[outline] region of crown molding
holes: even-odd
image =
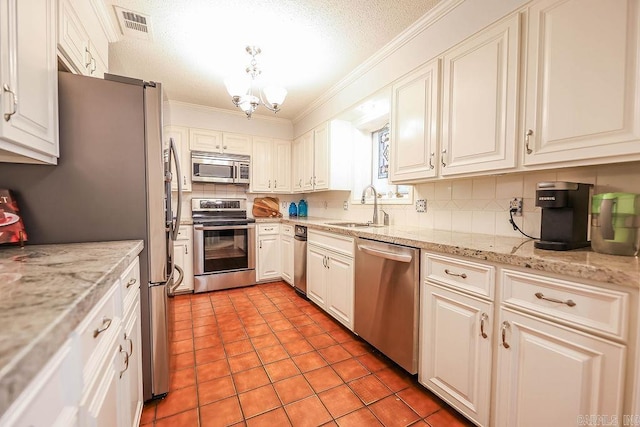
[[[114,18],[110,12],[108,6],[106,5],[104,0],[90,0],[90,3],[100,22],[102,28],[109,42],[110,43],[117,42],[121,40],[122,36],[117,25],[114,24]]]
[[[240,110],[236,109],[226,109],[222,108],[190,103],[182,101],[172,100],[166,100],[170,107],[173,106],[195,110],[207,113],[215,113],[231,115],[241,117],[246,119],[246,114]],[[291,120],[268,115],[256,114],[252,114],[252,119],[257,119],[263,121],[268,121],[288,125],[292,124]]]
[[[325,103],[341,91],[361,77],[377,65],[387,58],[393,53],[450,12],[466,0],[443,0],[421,18],[402,32],[361,64],[311,104],[299,114],[293,118],[292,122],[295,124]]]

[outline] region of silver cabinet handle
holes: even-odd
[[[445,158],[445,154],[446,156],[447,151],[448,150],[444,149],[442,151],[441,163],[443,167],[446,167]]]
[[[431,154],[430,152],[429,165],[429,169],[432,170],[434,169],[433,159],[435,155],[435,154],[433,151]]]
[[[185,245],[185,255],[188,255],[189,251],[188,253],[188,247],[189,246]]]
[[[112,319],[105,317],[103,317],[102,324],[99,328],[95,329],[93,333],[93,337],[95,338],[100,334],[105,331],[109,328],[112,322]]]
[[[525,146],[527,154],[530,154],[534,151],[530,148],[529,144],[530,138],[533,134],[533,130],[529,128],[525,135]]]
[[[92,65],[90,73],[92,74],[96,71],[97,67],[95,58],[92,55],[91,59],[91,63]]]
[[[264,231],[271,231],[275,228],[272,227],[268,227],[270,228],[264,228]]]
[[[129,360],[130,354],[123,350],[123,349],[121,345],[119,347],[119,352],[125,354],[125,367],[119,374],[119,378],[121,379],[123,374],[128,370],[129,364]]]
[[[132,286],[137,282],[137,279],[135,278],[131,278],[127,284],[126,287],[127,289]]]
[[[268,180],[268,188],[271,188],[271,180]]]
[[[9,121],[12,115],[14,115],[17,111],[18,100],[15,92],[11,89],[9,85],[5,83],[3,86],[3,91],[11,94],[13,102],[12,103],[13,107],[11,112],[9,113],[5,113],[4,116],[5,121]]]
[[[501,328],[501,330],[502,346],[507,349],[511,347],[510,346],[506,341],[506,330],[509,329],[510,331],[510,325],[507,321],[503,321]]]
[[[302,187],[302,179],[299,180],[299,185],[297,186]]]
[[[554,298],[543,296],[545,295],[540,292],[536,292],[535,295],[537,299],[544,300],[551,302],[562,304],[564,304],[570,307],[572,307],[576,306],[576,304],[573,300],[569,299],[565,301],[564,301]]]
[[[186,185],[186,176],[183,176],[183,184]]]
[[[461,279],[466,279],[467,277],[468,276],[464,273],[456,273],[449,271],[451,270],[445,269],[444,272],[448,275],[463,278]]]
[[[133,342],[131,338],[127,336],[126,332],[124,335],[125,342],[126,341],[128,341],[130,346],[130,349],[128,353],[130,357],[133,353],[133,348],[134,350],[133,343]]]
[[[259,249],[262,249],[262,241],[260,241],[259,244]]]
[[[224,145],[223,148],[225,150],[227,150],[228,146]]]
[[[85,63],[85,68],[88,68],[91,64],[92,58],[93,58],[91,53],[87,47],[85,47],[86,58]]]
[[[277,188],[277,180],[274,180],[274,189]]]
[[[220,147],[220,145],[216,145],[216,148],[219,149]]]
[[[488,319],[488,315],[487,314],[483,312],[481,315],[480,330],[481,334],[480,334],[482,338],[486,339],[489,336],[485,333],[484,329],[485,321],[489,320]]]

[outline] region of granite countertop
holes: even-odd
[[[575,278],[584,279],[640,289],[640,262],[638,257],[615,256],[596,253],[589,248],[567,251],[553,251],[534,248],[533,239],[446,231],[402,225],[377,227],[350,228],[327,225],[328,222],[347,221],[322,218],[282,218],[283,223],[306,225],[309,228],[415,247],[439,253],[462,256],[480,260],[527,268],[538,271],[558,274]]]
[[[3,291],[0,300],[0,398],[0,415],[4,413],[42,368],[67,340],[70,334],[89,313],[94,306],[143,249],[143,241],[137,240],[93,243],[59,244],[27,246],[23,248],[11,247],[0,248],[0,285]]]

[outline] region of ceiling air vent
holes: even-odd
[[[114,5],[122,33],[126,37],[131,37],[144,40],[152,40],[150,16],[129,10],[124,9]]]

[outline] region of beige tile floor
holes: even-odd
[[[471,425],[438,398],[418,384],[416,378],[408,374],[311,303],[299,297],[284,281],[249,287],[194,295],[177,296],[171,300],[174,333],[171,344],[171,368],[170,391],[165,399],[148,403],[144,407],[141,422],[143,427],[280,426],[454,426]]]

